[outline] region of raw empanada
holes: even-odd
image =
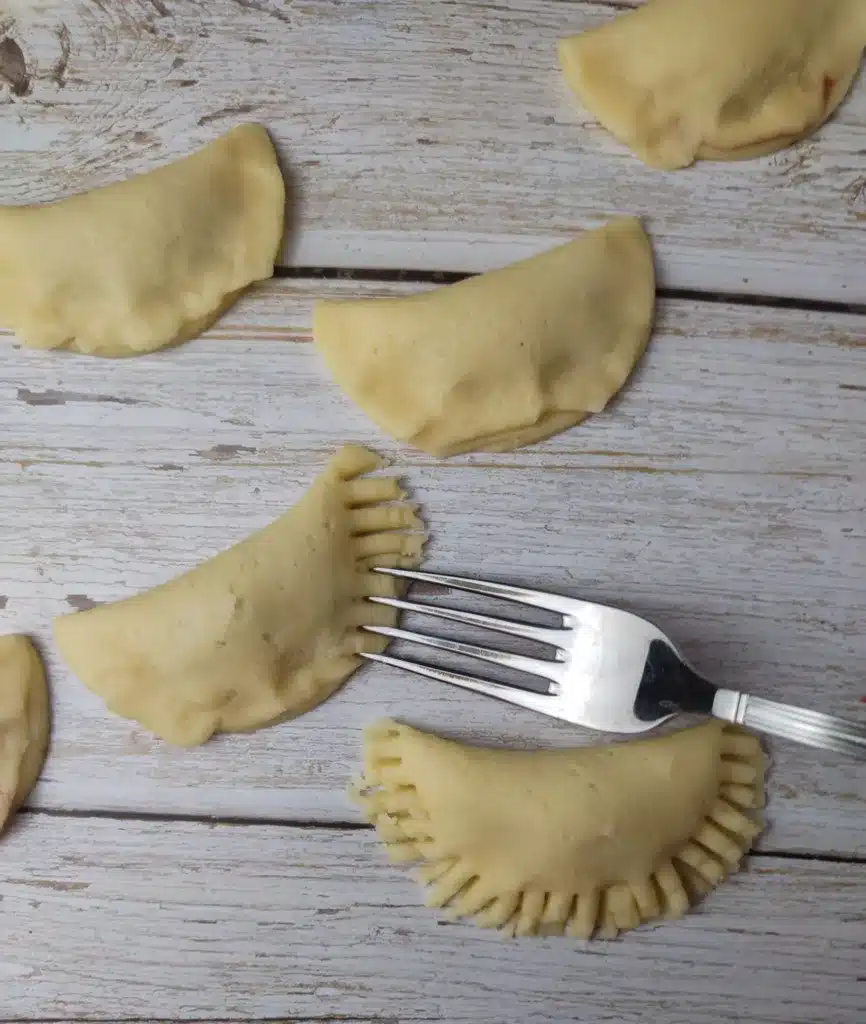
[[[866,4],[861,0],[655,0],[620,16],[601,27],[560,41],[559,56],[569,86],[606,128],[650,166],[662,169],[683,168],[700,159],[743,159],[771,153],[811,134],[835,111],[847,93],[856,74],[866,42]]]
[[[285,189],[273,146],[263,127],[250,124],[239,126],[196,153],[155,171],[48,205],[0,208],[0,324],[13,330],[30,346],[47,349],[64,348],[100,356],[132,356],[190,339],[210,326],[252,282],[271,277],[283,236]]]
[[[652,251],[639,221],[625,217],[544,254],[456,284],[407,298],[320,301],[314,311],[314,337],[337,383],[388,434],[439,457],[473,450],[504,451],[542,440],[581,421],[588,413],[599,412],[623,385],[648,342],[653,318],[655,293]]]
[[[0,832],[19,805],[25,800],[38,779],[48,749],[50,722],[48,690],[41,658],[29,639],[20,635],[0,636]]]
[[[396,862],[423,862],[419,877],[427,887],[427,904],[516,935],[551,934],[609,937],[660,917],[677,917],[737,867],[760,827],[747,812],[763,805],[763,753],[756,737],[716,721],[659,738],[576,750],[514,751],[468,747],[386,720],[369,729],[365,738],[365,773],[354,793]]]
[[[359,651],[382,651],[382,639],[359,628],[364,625],[395,624],[395,610],[363,600],[368,595],[395,596],[396,580],[373,571],[374,566],[417,566],[424,542],[423,523],[393,477],[358,478],[384,464],[364,448],[349,446],[340,451],[298,504],[271,525],[173,581],[126,600],[62,617],[54,623],[59,649],[73,671],[119,715],[134,719],[170,742],[186,746],[200,744],[217,732],[250,730],[301,714],[328,698],[360,664]]]

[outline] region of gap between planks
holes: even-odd
[[[11,1017],[0,1018],[0,1024],[400,1024],[399,1019],[391,1016],[341,1016],[327,1014],[322,1016],[274,1016],[243,1018],[218,1018],[206,1017],[184,1018],[148,1017],[126,1017],[111,1019],[100,1017]],[[412,1024],[444,1024],[441,1017],[412,1017]]]
[[[758,295],[663,287],[656,290],[657,300],[683,301],[719,305],[795,310],[809,312],[858,316],[866,315],[866,304],[848,303],[840,301],[811,299],[784,295]],[[336,280],[386,284],[399,283],[440,286],[453,284],[481,275],[445,270],[437,270],[323,267],[277,265],[274,269],[274,278],[292,280]]]
[[[210,827],[259,827],[279,829],[363,832],[372,830],[373,826],[365,822],[353,821],[324,821],[243,816],[200,815],[185,813],[132,812],[74,809],[26,808],[19,810],[18,815],[62,819],[66,818],[153,823],[179,823],[198,824]],[[769,858],[837,864],[866,865],[866,856],[823,853],[795,852],[771,848],[750,850],[748,856],[755,858]],[[1,1017],[0,1024],[8,1024]]]
[[[390,1016],[347,1016],[327,1014],[322,1016],[276,1016],[241,1018],[218,1018],[206,1017],[184,1018],[148,1017],[124,1017],[111,1020],[103,1017],[42,1017],[38,1018],[26,1017],[0,1018],[0,1024],[401,1024],[400,1019]],[[412,1024],[443,1024],[442,1017],[411,1017]]]

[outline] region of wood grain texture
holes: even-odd
[[[538,251],[618,212],[645,216],[659,257],[662,283],[671,287],[866,302],[866,171],[866,88],[861,81],[835,119],[805,143],[757,162],[706,165],[665,175],[644,167],[568,97],[556,64],[556,39],[613,18],[622,5],[544,0],[454,3],[449,0],[293,0],[207,0],[78,0],[45,0],[17,18],[0,16],[0,35],[9,40],[0,62],[0,202],[17,203],[49,200],[156,166],[210,140],[239,120],[259,120],[271,129],[297,196],[295,225],[288,237],[283,258],[298,265],[480,270]]]
[[[609,412],[543,445],[502,456],[468,456],[443,464],[384,439],[329,381],[308,338],[312,295],[398,294],[415,286],[282,280],[254,292],[204,339],[160,355],[120,363],[33,352],[0,343],[0,628],[32,631],[46,643],[58,712],[53,753],[33,803],[45,808],[139,811],[331,821],[355,818],[343,791],[358,756],[360,724],[387,713],[467,738],[522,745],[584,743],[590,735],[510,707],[384,670],[362,671],[336,698],[300,721],[247,737],[222,738],[195,752],[168,748],[132,724],[113,717],[56,662],[50,646],[49,622],[57,614],[129,594],[171,577],[265,524],[298,498],[333,449],[347,440],[373,443],[403,468],[432,525],[429,565],[476,572],[629,605],[659,622],[703,670],[726,684],[768,696],[862,719],[866,546],[863,524],[866,360],[864,318],[685,302],[662,302],[658,333],[632,384]],[[866,793],[859,765],[779,743],[775,755],[767,849],[866,854]]]
[[[96,1017],[175,1019],[380,1017],[387,1021],[555,1022],[693,1024],[755,1020],[765,1024],[854,1024],[861,1020],[866,899],[866,867],[752,858],[747,871],[724,885],[689,918],[633,933],[616,942],[590,945],[571,940],[509,940],[462,925],[447,924],[421,905],[420,893],[406,872],[387,866],[371,832],[48,818],[24,815],[2,846],[0,941],[0,1018]]]
[[[662,302],[658,334],[632,385],[609,412],[545,444],[506,456],[472,455],[443,464],[386,440],[330,383],[309,340],[310,305],[315,295],[410,294],[416,285],[282,279],[254,291],[199,343],[123,364],[26,351],[0,331],[0,629],[34,632],[49,659],[56,714],[53,750],[40,786],[0,846],[0,1022],[41,1021],[378,1021],[662,1023],[860,1024],[863,1002],[866,865],[777,858],[779,852],[866,858],[866,793],[861,766],[787,744],[773,745],[768,830],[748,868],[688,920],[592,947],[560,941],[514,942],[437,920],[405,873],[387,866],[370,830],[338,827],[356,817],[343,792],[358,763],[361,725],[387,713],[461,738],[523,746],[587,743],[592,735],[497,703],[382,670],[360,672],[339,695],[297,723],[180,752],[114,716],[58,663],[50,642],[50,618],[161,582],[267,523],[301,495],[330,452],[349,439],[376,445],[403,468],[432,525],[431,564],[628,604],[670,632],[702,670],[729,685],[863,720],[866,592],[866,317],[680,301]],[[277,141],[295,200],[282,259],[300,266],[479,270],[533,253],[624,211],[645,216],[667,287],[865,303],[866,88],[861,81],[835,120],[802,145],[766,160],[661,175],[644,168],[568,99],[555,65],[555,39],[611,18],[626,2],[391,0],[0,0],[0,203],[43,202],[163,164],[246,119],[266,123]],[[94,819],[89,811],[309,821],[310,826]]]

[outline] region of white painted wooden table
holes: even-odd
[[[185,753],[106,712],[55,660],[48,625],[55,614],[129,594],[174,575],[269,521],[299,496],[330,452],[349,439],[373,444],[403,467],[433,526],[430,563],[625,602],[656,619],[706,672],[756,693],[864,719],[866,684],[866,86],[861,82],[836,119],[811,140],[769,159],[663,175],[644,168],[567,100],[555,64],[555,38],[605,20],[627,4],[552,0],[51,0],[23,12],[0,16],[0,202],[45,201],[163,163],[248,118],[271,128],[294,186],[296,215],[280,278],[254,291],[203,339],[157,356],[116,363],[23,350],[10,335],[0,336],[0,629],[30,631],[45,643],[56,703],[55,740],[42,782],[0,849],[0,1022],[98,1020],[461,1021],[854,1024],[866,1015],[866,771],[861,764],[774,743],[769,824],[746,871],[686,920],[589,947],[558,940],[506,942],[427,913],[406,874],[388,866],[343,794],[358,758],[360,726],[385,713],[462,737],[528,746],[585,742],[592,737],[509,708],[380,670],[360,672],[337,697],[300,721]],[[315,295],[404,294],[430,285],[430,271],[478,271],[536,251],[623,211],[643,215],[655,241],[663,289],[657,334],[635,380],[610,412],[563,436],[508,456],[470,456],[440,464],[382,438],[331,384],[308,341]]]

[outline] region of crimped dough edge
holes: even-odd
[[[401,777],[400,740],[416,730],[387,718],[373,725],[365,733],[365,773],[350,788],[350,795],[379,834],[393,863],[421,863],[416,876],[425,890],[425,905],[442,909],[451,918],[468,918],[480,927],[496,929],[508,936],[564,935],[584,939],[611,939],[624,932],[658,919],[677,919],[740,867],[753,839],[763,830],[758,810],[764,806],[765,757],[758,738],[738,727],[726,724],[722,728],[720,783],[714,802],[696,829],[682,841],[678,849],[643,879],[604,886],[587,892],[522,890],[501,892],[480,907],[471,900],[471,889],[479,874],[468,872],[458,857],[431,858],[425,850],[433,843],[433,824],[410,777]],[[387,782],[380,769],[388,765]]]

